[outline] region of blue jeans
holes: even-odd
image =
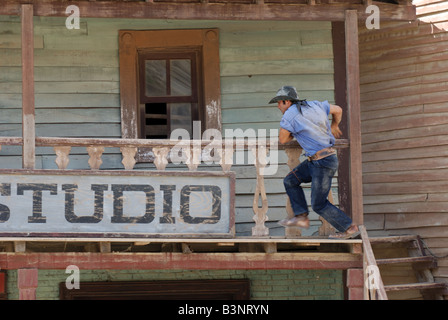
[[[332,179],[338,167],[338,160],[336,155],[331,155],[322,159],[310,161],[305,160],[289,173],[284,179],[284,185],[292,207],[294,215],[309,214],[308,207],[301,184],[311,182],[311,206],[314,211],[327,221],[337,230],[341,232],[345,231],[351,226],[352,222],[351,218],[338,208],[329,202],[327,198],[331,187]]]

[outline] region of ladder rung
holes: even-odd
[[[417,263],[428,262],[432,263],[435,261],[434,257],[430,256],[418,256],[416,257],[407,257],[399,258],[381,259],[377,259],[377,264],[380,265],[390,264],[405,263]]]
[[[388,291],[413,290],[417,290],[438,289],[442,289],[446,288],[446,284],[444,283],[440,283],[424,282],[422,283],[413,283],[407,284],[387,285],[385,286],[385,290]]]

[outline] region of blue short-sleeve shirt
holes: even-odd
[[[319,150],[333,146],[335,142],[335,138],[331,132],[331,126],[328,118],[330,111],[330,105],[328,101],[321,102],[317,101],[304,101],[303,103],[293,104],[287,109],[282,118],[280,124],[281,128],[291,132],[294,137],[305,151],[305,156],[312,156]]]

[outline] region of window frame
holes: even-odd
[[[139,114],[140,110],[139,83],[139,52],[152,52],[156,53],[165,50],[172,51],[199,48],[201,53],[199,70],[201,70],[202,81],[201,86],[203,101],[201,101],[202,109],[201,130],[214,129],[221,130],[220,66],[219,59],[219,29],[214,28],[210,29],[187,29],[165,30],[119,30],[120,94],[122,139],[139,139],[140,133]],[[137,161],[147,161],[141,159]]]
[[[192,47],[178,48],[173,49],[141,50],[138,51],[139,101],[140,113],[139,111],[140,138],[146,139],[147,135],[146,112],[146,104],[159,103],[166,104],[167,108],[167,127],[169,131],[172,125],[170,120],[171,114],[170,109],[170,105],[174,103],[189,103],[191,107],[191,128],[193,128],[193,121],[197,121],[204,122],[204,112],[202,94],[203,90],[202,86],[201,53],[201,47],[190,48]],[[149,60],[160,60],[166,62],[166,76],[165,81],[167,94],[158,96],[146,96],[145,88],[146,82],[145,62]],[[191,77],[191,91],[190,95],[175,95],[171,93],[170,62],[178,59],[188,59],[191,63],[190,67]]]

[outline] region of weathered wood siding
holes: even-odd
[[[268,129],[277,129],[281,116],[275,105],[268,105],[269,100],[281,86],[287,84],[296,86],[302,98],[334,101],[333,58],[330,22],[266,22],[143,20],[81,19],[81,29],[68,31],[63,18],[41,18],[35,17],[36,136],[86,137],[121,137],[120,126],[119,68],[118,51],[118,29],[173,29],[218,27],[220,32],[221,92],[223,129]],[[21,136],[21,91],[20,18],[0,16],[0,136]],[[256,178],[254,165],[232,167],[237,173],[237,233],[250,234],[253,223],[252,204]],[[266,184],[270,209],[268,226],[272,227],[271,234],[283,233],[283,228],[277,226],[276,221],[286,216],[284,206],[287,202],[281,178],[287,173],[285,153],[279,153],[281,165],[276,176],[267,178]],[[4,146],[1,151],[0,168],[16,168],[21,166],[20,148]],[[56,168],[54,151],[50,148],[38,148],[36,168]],[[68,169],[88,168],[88,156],[83,148],[72,148]],[[120,153],[106,148],[101,169],[122,168]],[[313,215],[313,226],[307,233],[314,233],[320,224],[317,215]],[[335,200],[338,195],[334,189]]]
[[[364,208],[366,225],[372,234],[420,234],[435,255],[444,256],[448,253],[448,146],[448,52],[448,1],[416,0],[418,21],[398,23],[381,23],[380,30],[368,30],[361,24],[360,44],[361,78]],[[448,259],[439,259],[439,268],[435,275],[446,282],[448,275]]]

